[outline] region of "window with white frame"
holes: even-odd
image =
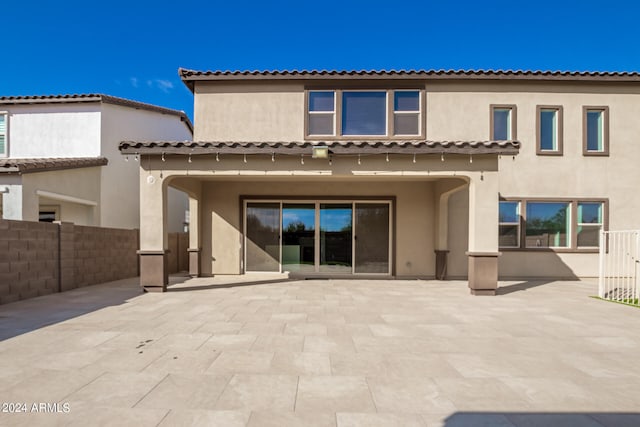
[[[519,247],[520,235],[520,203],[516,201],[501,201],[499,204],[499,246],[503,248],[515,248]]]
[[[395,91],[394,96],[394,135],[420,135],[420,93],[417,91]]]
[[[599,237],[603,222],[603,204],[599,202],[578,202],[577,207],[577,247],[582,248],[595,248],[599,247]]]
[[[491,112],[490,123],[490,139],[495,141],[512,140],[516,140],[516,109],[515,105],[491,105],[490,108]]]
[[[309,135],[335,135],[335,94],[331,91],[314,91],[309,93],[308,100],[308,131]]]
[[[7,130],[8,114],[5,112],[0,112],[0,157],[7,156],[8,152],[8,145]]]
[[[423,113],[421,91],[415,90],[309,90],[307,98],[307,137],[335,136],[336,138],[367,137],[373,136],[383,138],[395,136],[402,137],[414,137],[422,135],[422,118]]]

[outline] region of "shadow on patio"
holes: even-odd
[[[550,284],[554,282],[554,280],[529,280],[517,283],[508,285],[500,285],[496,291],[496,295],[505,295],[510,294],[515,292],[526,291],[533,288]]]
[[[42,328],[60,323],[99,310],[109,307],[122,305],[131,299],[144,294],[139,285],[139,278],[133,278],[79,288],[59,293],[18,301],[0,306],[0,341],[4,340]]]
[[[557,427],[578,426],[597,427],[613,427],[636,426],[640,425],[640,413],[619,413],[595,412],[591,413],[567,412],[542,412],[538,413],[528,412],[457,412],[446,418],[443,425],[449,427],[495,426],[506,427],[534,426]]]
[[[219,283],[212,283],[193,286],[179,286],[183,283],[170,284],[166,291],[170,292],[178,292],[199,291],[215,289],[220,289],[240,287],[270,284],[291,282],[297,279],[282,277],[284,278],[259,280],[241,281],[234,281]]]

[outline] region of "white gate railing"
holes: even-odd
[[[605,299],[638,306],[640,293],[640,282],[638,276],[640,265],[640,230],[632,230],[630,231],[601,231],[600,236],[599,297]]]

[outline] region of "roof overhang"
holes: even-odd
[[[197,155],[226,154],[262,154],[311,155],[314,147],[328,147],[330,155],[377,154],[477,154],[514,155],[518,154],[520,146],[519,141],[439,141],[417,140],[401,140],[387,141],[366,140],[362,141],[264,142],[194,141],[124,141],[119,144],[119,148],[122,154],[156,155],[171,154]]]
[[[0,159],[0,173],[9,174],[20,174],[61,170],[103,166],[108,165],[108,159],[104,157],[87,157],[83,158],[32,158],[18,159],[14,158],[4,159]]]
[[[50,104],[90,103],[104,103],[126,107],[179,117],[192,134],[193,132],[193,125],[185,112],[142,102],[127,99],[103,94],[67,94],[63,95],[20,96],[0,96],[0,105]]]

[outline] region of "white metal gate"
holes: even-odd
[[[632,230],[630,231],[601,231],[600,238],[599,297],[605,299],[639,306],[640,284],[638,278],[640,263],[640,230]]]

